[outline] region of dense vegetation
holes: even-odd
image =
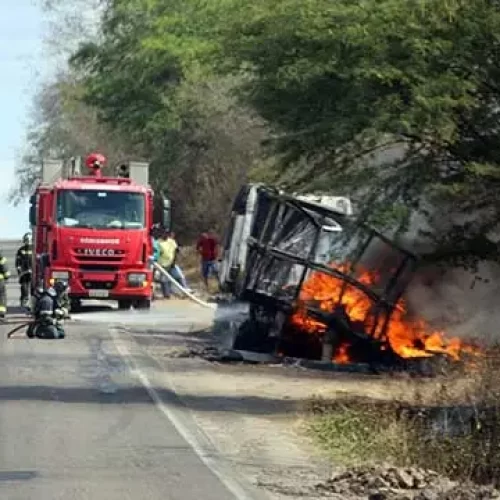
[[[497,246],[484,237],[496,226],[500,209],[500,173],[498,128],[500,84],[500,2],[494,0],[286,0],[245,2],[241,0],[109,0],[99,2],[102,14],[98,31],[92,34],[83,33],[82,42],[67,54],[68,67],[40,92],[18,194],[26,192],[43,154],[80,154],[99,146],[114,160],[135,156],[151,160],[155,187],[168,189],[177,207],[178,229],[188,238],[207,225],[220,226],[236,189],[248,176],[273,181],[295,190],[324,189],[352,195],[376,223],[405,222],[425,198],[443,213],[456,215],[446,226],[438,219],[442,256],[466,253],[497,254]],[[53,11],[64,2],[53,0],[45,6]]]

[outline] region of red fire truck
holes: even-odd
[[[151,231],[154,223],[158,223],[168,230],[170,225],[170,205],[168,200],[161,196],[160,211],[154,209],[157,200],[148,184],[148,164],[135,162],[121,166],[113,176],[105,176],[103,172],[106,158],[98,154],[92,154],[85,161],[87,169],[86,175],[81,173],[80,161],[73,160],[69,162],[47,160],[43,162],[41,181],[30,201],[30,222],[33,232],[34,259],[33,266],[33,286],[48,286],[58,280],[68,281],[72,309],[80,306],[82,299],[117,300],[120,309],[136,308],[145,309],[150,308],[152,296],[152,271],[151,267],[152,249]],[[153,214],[159,214],[160,220],[153,221]]]

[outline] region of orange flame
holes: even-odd
[[[370,332],[370,310],[373,304],[367,296],[359,289],[345,283],[342,279],[315,271],[304,283],[299,296],[298,306],[291,318],[291,324],[303,331],[313,334],[322,334],[326,329],[325,325],[309,315],[305,306],[312,303],[318,308],[324,311],[331,311],[338,302],[341,293],[343,292],[341,302],[352,322],[363,322],[365,331]],[[403,358],[430,357],[439,353],[445,353],[454,360],[459,360],[462,353],[476,354],[480,351],[476,348],[465,344],[458,338],[446,339],[444,331],[431,331],[428,325],[422,320],[410,320],[407,316],[405,302],[401,299],[396,306],[391,316],[386,332],[388,342],[394,352]],[[352,361],[349,356],[349,345],[343,344],[338,347],[333,360],[338,363],[348,363]],[[378,278],[375,272],[363,270],[357,280],[366,285],[376,285]],[[347,265],[332,267],[346,274],[348,269]],[[373,335],[378,337],[383,327],[382,321]]]
[[[351,360],[350,361],[348,350],[350,345],[346,344],[342,344],[344,345],[340,345],[336,353],[335,354],[333,359],[335,363],[340,364],[349,364]]]

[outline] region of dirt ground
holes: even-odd
[[[213,340],[209,328],[202,332],[199,324],[188,333],[171,333],[158,328],[148,331],[130,330],[140,348],[157,361],[179,397],[191,411],[198,425],[209,437],[221,455],[239,472],[253,483],[266,490],[270,498],[278,500],[288,498],[305,499],[326,498],[319,493],[315,494],[314,485],[332,476],[333,468],[307,435],[303,418],[305,404],[313,396],[331,398],[346,394],[380,398],[408,396],[413,385],[406,377],[371,376],[343,373],[320,373],[293,367],[213,363],[193,353],[201,350]]]
[[[158,362],[183,402],[189,407],[199,427],[208,435],[219,452],[237,470],[254,484],[260,486],[270,498],[278,500],[290,499],[351,498],[368,498],[367,494],[349,497],[347,488],[338,496],[322,487],[339,470],[321,452],[307,432],[305,407],[314,396],[329,399],[345,396],[392,400],[430,402],[442,388],[441,379],[413,379],[408,374],[390,375],[364,375],[357,373],[327,373],[280,365],[273,366],[210,362],[197,354],[214,340],[207,322],[207,329],[200,333],[201,325],[187,333],[170,333],[159,331],[134,334],[144,350]],[[198,297],[206,299],[206,293],[200,285],[196,254],[191,249],[184,254],[182,263],[191,286],[198,290]],[[469,380],[455,380],[453,389],[447,380],[447,397],[460,399],[469,384]],[[433,491],[429,498],[439,498]],[[401,498],[415,498],[404,494]],[[480,498],[473,493],[470,498]],[[382,496],[376,496],[372,498],[389,498]]]

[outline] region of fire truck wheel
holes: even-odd
[[[130,309],[132,305],[132,301],[128,300],[119,300],[118,303],[118,308],[121,310],[126,310]]]
[[[149,299],[139,299],[134,302],[134,308],[137,309],[150,309],[151,307],[151,300]]]

